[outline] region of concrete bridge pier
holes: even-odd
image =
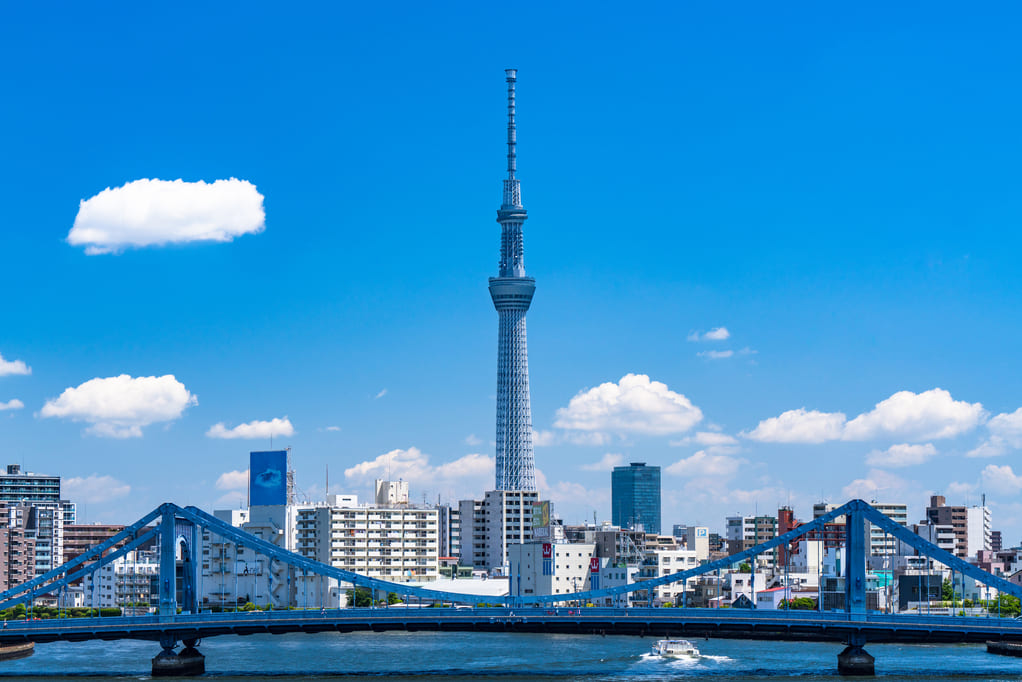
[[[851,635],[849,639],[848,645],[838,656],[838,671],[840,675],[851,676],[875,676],[874,657],[863,648],[866,642],[865,638],[861,635]]]
[[[152,677],[201,675],[205,672],[204,657],[195,647],[199,643],[199,639],[189,639],[183,640],[184,648],[178,653],[174,651],[177,642],[176,638],[164,636],[160,641],[162,651],[152,659]]]

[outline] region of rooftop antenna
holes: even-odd
[[[327,462],[326,467],[326,475],[325,484],[326,494],[325,492],[327,499],[329,496],[329,465]]]

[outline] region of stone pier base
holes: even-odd
[[[175,653],[173,649],[165,649],[152,660],[152,677],[201,675],[205,672],[204,657],[198,650],[191,646],[187,646],[179,653]]]
[[[856,645],[848,645],[838,656],[838,671],[840,675],[855,676],[875,676],[874,657],[867,652],[862,646]]]

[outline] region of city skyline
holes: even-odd
[[[318,23],[258,5],[244,18],[217,9],[197,28],[186,12],[127,6],[113,23],[77,7],[52,18],[31,7],[16,7],[0,35],[14,106],[0,113],[5,154],[0,221],[9,293],[0,341],[0,445],[9,462],[64,478],[86,521],[132,518],[166,500],[209,508],[238,506],[248,451],[291,446],[300,491],[322,498],[329,465],[330,490],[368,493],[372,478],[404,477],[417,499],[476,497],[494,482],[492,317],[480,283],[492,273],[494,179],[503,161],[503,69],[518,67],[524,108],[517,123],[529,146],[519,170],[530,191],[530,273],[543,280],[543,305],[532,311],[532,412],[538,488],[567,522],[610,516],[610,471],[633,460],[663,468],[663,523],[717,525],[725,515],[854,498],[907,503],[915,521],[934,492],[957,504],[977,504],[983,492],[1008,546],[1022,538],[1022,413],[1017,245],[1020,96],[1008,86],[1020,62],[1006,17],[934,5],[924,14],[874,6],[854,15],[808,5],[777,15],[749,4],[738,17],[716,8],[656,8],[644,17],[578,17],[571,9],[522,6],[519,42],[497,46],[475,30],[500,19],[491,9],[471,8],[450,25],[413,8],[397,22],[371,8],[324,9]]]

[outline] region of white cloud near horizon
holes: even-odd
[[[985,489],[988,489],[996,493],[1014,497],[1022,493],[1022,475],[1016,475],[1010,465],[986,465],[981,474],[981,479]]]
[[[991,457],[1003,455],[1012,450],[1022,449],[1022,408],[1018,408],[1015,412],[998,414],[987,422],[989,435],[979,446],[968,452],[966,456],[972,458]]]
[[[227,429],[223,421],[214,425],[204,434],[209,438],[226,439],[264,439],[272,437],[289,437],[295,434],[294,428],[288,417],[274,418],[268,421],[262,421],[256,420]]]
[[[729,330],[725,327],[721,326],[710,330],[704,333],[700,331],[691,332],[686,339],[691,342],[712,341],[719,341],[726,340],[731,337]]]
[[[91,379],[76,387],[67,388],[56,398],[47,401],[38,415],[44,418],[57,417],[90,424],[85,433],[102,437],[123,438],[142,437],[142,428],[154,423],[171,421],[180,418],[185,409],[198,403],[197,397],[172,375],[141,377],[132,377],[126,374],[113,377]]]
[[[699,477],[712,477],[722,479],[730,478],[737,472],[744,460],[721,455],[711,454],[704,450],[700,450],[687,458],[681,459],[666,467],[664,471],[669,474],[690,478]]]
[[[63,479],[61,483],[62,496],[73,502],[91,504],[107,502],[127,496],[131,493],[131,486],[108,475],[100,475],[93,473],[86,477],[73,477]]]
[[[606,453],[598,462],[581,465],[581,469],[587,471],[606,472],[613,471],[613,468],[624,465],[624,455],[613,453]]]
[[[9,361],[4,359],[0,353],[0,376],[21,375],[30,375],[32,372],[31,368],[23,360],[15,360]]]
[[[901,468],[921,464],[937,454],[936,448],[930,443],[924,444],[900,444],[892,445],[886,451],[874,450],[867,454],[866,459],[867,465],[880,468]]]
[[[558,408],[554,426],[569,431],[632,433],[651,435],[663,435],[686,432],[703,419],[703,414],[687,397],[671,390],[663,382],[651,381],[648,375],[626,374],[618,383],[606,382],[590,389],[581,391],[572,398],[567,407]]]
[[[6,402],[0,402],[0,411],[11,410],[24,409],[24,404],[21,400],[17,399],[12,399]]]
[[[844,413],[827,413],[814,410],[810,411],[803,408],[787,411],[778,416],[761,421],[754,430],[745,436],[750,439],[762,442],[802,443],[819,443],[840,438],[846,419]]]
[[[801,408],[762,421],[745,437],[762,442],[819,443],[835,440],[864,441],[887,437],[917,442],[955,437],[971,430],[983,423],[986,413],[981,404],[954,400],[947,390],[935,388],[918,394],[910,391],[901,391],[876,404],[873,410],[862,414],[849,421],[844,413],[838,412],[829,413]]]
[[[74,246],[84,246],[86,255],[118,253],[128,248],[140,248],[192,242],[229,242],[240,235],[260,233],[265,227],[263,197],[252,183],[234,178],[213,181],[186,182],[182,180],[138,179],[117,188],[108,188],[88,199],[82,200],[73,226],[67,236],[68,243]]]
[[[495,472],[495,458],[475,452],[435,466],[430,461],[430,456],[413,447],[405,449],[395,449],[345,469],[344,476],[351,483],[369,486],[375,479],[406,480],[419,489],[410,491],[413,496],[420,491],[442,492],[460,499],[467,499],[493,484]]]
[[[222,473],[218,478],[214,486],[220,490],[243,490],[247,489],[249,482],[249,469],[243,471],[239,470],[234,470]]]

